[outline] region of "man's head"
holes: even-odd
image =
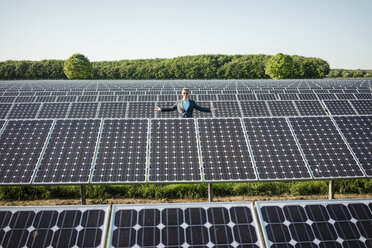
[[[189,89],[185,88],[183,88],[182,91],[182,95],[183,99],[187,99],[188,98],[190,94]]]

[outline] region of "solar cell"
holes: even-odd
[[[84,120],[57,120],[49,140],[49,142],[42,159],[40,165],[37,169],[34,183],[40,184],[41,183],[86,183],[88,182],[96,148],[101,122],[102,120],[86,119]]]
[[[138,182],[144,183],[146,180],[146,174],[148,131],[149,121],[144,119],[112,120],[106,119],[104,122],[98,150],[96,157],[95,166],[93,170],[92,183],[106,183],[113,182],[117,183]]]
[[[366,114],[372,114],[372,100],[350,100],[351,103],[358,113],[363,115]]]
[[[255,180],[257,179],[250,156],[250,154],[241,121],[239,118],[232,118],[230,119],[197,119],[197,124],[199,132],[201,150],[205,181],[243,181]]]
[[[8,116],[8,119],[28,119],[35,118],[40,106],[40,104],[24,103],[22,104],[14,104]]]
[[[283,101],[268,101],[267,103],[272,115],[275,116],[297,116],[298,114],[294,105],[292,101],[287,101],[281,100]]]
[[[262,247],[262,242],[260,238],[257,222],[251,202],[245,203],[228,203],[208,204],[204,203],[192,204],[179,204],[125,205],[114,205],[111,220],[111,226],[109,238],[109,247],[248,247],[255,248]]]
[[[0,184],[23,184],[30,183],[34,172],[34,170],[37,165],[53,121],[49,120],[40,120],[36,121],[30,120],[18,120],[16,121],[9,121],[6,125],[0,138]]]
[[[355,96],[353,94],[349,93],[340,93],[336,94],[337,98],[340,99],[355,99]]]
[[[213,106],[217,109],[215,112],[215,116],[218,117],[241,117],[241,111],[239,105],[240,104],[236,101],[230,101],[232,102],[226,101],[216,101],[218,102],[213,102]]]
[[[215,95],[207,95],[201,94],[199,95],[198,96],[198,101],[217,101],[217,96]]]
[[[286,201],[256,202],[256,204],[265,242],[268,247],[354,247],[371,247],[372,243],[371,227],[372,215],[370,206],[372,201],[368,199],[366,200],[341,200],[299,201]]]
[[[333,99],[337,99],[335,95],[336,94],[330,93],[321,93],[317,94],[317,95],[320,100]]]
[[[155,107],[155,103],[153,102],[130,102],[128,103],[129,105],[127,114],[127,118],[153,118],[155,113],[154,109]]]
[[[245,118],[244,121],[253,155],[256,166],[259,179],[263,180],[272,179],[311,179],[311,176],[299,149],[296,143],[296,141],[285,118]]]
[[[331,100],[329,101],[323,101],[327,108],[333,116],[334,115],[354,115],[356,114],[351,105],[347,100],[334,100],[336,101]]]
[[[321,104],[319,101],[295,101],[295,104],[301,116],[323,115],[326,115],[326,113]]]
[[[186,119],[155,119],[151,120],[150,162],[149,175],[149,182],[172,182],[195,181],[201,181],[201,174],[197,141],[194,119]]]
[[[111,95],[102,95],[98,96],[98,101],[101,102],[116,102],[117,100],[117,96]]]
[[[138,97],[138,101],[157,101],[157,97],[159,96],[156,95],[139,95]]]
[[[68,118],[95,118],[97,113],[98,105],[98,103],[97,102],[91,103],[72,103],[70,107],[70,109],[68,113]]]
[[[180,99],[180,97],[176,95],[159,95],[158,97],[158,101],[176,102],[176,101]]]
[[[362,93],[356,93],[354,94],[357,99],[372,99],[372,94]]]
[[[53,206],[11,207],[0,207],[0,246],[3,247],[103,247],[105,246],[106,236],[109,214],[109,206]]]
[[[37,118],[65,118],[67,114],[68,109],[70,104],[68,103],[46,103],[42,104],[40,111],[38,114]]]
[[[334,117],[335,120],[340,129],[359,161],[367,176],[372,176],[372,121],[372,116],[352,116],[348,117]]]
[[[101,118],[125,118],[126,113],[127,103],[125,102],[103,102],[105,103],[100,103],[100,105],[98,113],[98,117]]]
[[[300,118],[289,118],[290,123],[299,142],[309,165],[314,178],[337,178],[358,177],[362,177],[364,176],[357,162],[348,148],[332,121],[329,117],[304,117]]]
[[[78,102],[96,102],[97,98],[97,96],[88,96],[90,95],[86,96],[87,95],[83,96],[78,96],[77,101]]]
[[[221,101],[236,101],[237,99],[235,93],[234,95],[230,94],[220,94],[222,95],[217,95],[218,100]]]
[[[281,101],[282,100],[298,100],[298,98],[297,94],[291,93],[287,93],[285,94],[278,94],[278,95]]]
[[[265,101],[240,101],[240,105],[242,110],[243,116],[248,117],[266,116],[270,116],[270,113],[267,106]]]

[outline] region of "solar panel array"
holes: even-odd
[[[359,178],[371,176],[371,131],[372,101],[371,80],[308,80],[272,81],[268,80],[190,81],[53,81],[1,82],[0,87],[0,184],[68,184],[192,182],[279,180],[325,179],[340,178]],[[180,96],[180,90],[184,87],[191,89],[191,96],[201,106],[218,108],[212,113],[194,111],[194,119],[181,119],[177,111],[161,113],[153,110],[157,106],[172,106]]]
[[[266,247],[287,247],[291,248],[300,247],[334,247],[367,248],[372,246],[372,199],[345,199],[343,200],[320,200],[274,201],[238,202],[143,204],[115,205],[111,207],[103,205],[67,206],[0,207],[0,247],[164,247],[249,247],[253,248]]]

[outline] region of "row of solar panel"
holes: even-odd
[[[76,95],[68,94],[70,95],[48,96],[0,96],[0,102],[26,102],[30,103],[39,102],[88,102],[137,101],[175,101],[181,99],[180,94],[169,94],[159,95],[155,94],[145,95],[130,94],[124,95],[88,95],[85,96],[81,95]],[[312,93],[307,93],[299,94],[293,93],[279,94],[269,93],[253,94],[255,93],[247,94],[217,94],[210,93],[206,94],[191,95],[191,98],[197,101],[224,101],[228,100],[232,101],[243,100],[311,100],[350,99],[372,99],[372,93],[337,93],[339,94],[327,93],[318,94]]]
[[[332,248],[336,247],[357,248],[367,248],[372,247],[372,199],[349,200],[295,201],[283,201],[277,202],[263,201],[255,202],[223,203],[121,205],[105,206],[14,207],[0,207],[0,247],[105,247],[107,232],[108,236],[107,247],[249,247],[253,248],[266,247],[283,247],[294,248],[317,247]]]
[[[0,119],[26,119],[65,118],[167,118],[176,118],[180,116],[177,111],[169,112],[158,112],[154,111],[155,106],[168,107],[174,106],[174,102],[106,102],[104,103],[28,103],[0,104]],[[218,108],[214,113],[194,111],[194,118],[213,117],[232,117],[287,116],[303,116],[334,115],[356,115],[360,114],[365,115],[372,114],[372,100],[334,100],[314,101],[311,100],[307,101],[232,101],[210,102],[197,102],[201,106]]]
[[[360,178],[372,176],[372,116],[342,116],[338,117],[244,118],[170,119],[96,119],[72,120],[18,120],[0,121],[2,128],[0,139],[0,184],[5,185],[12,184],[91,183],[95,184],[106,183],[158,183],[236,181]]]

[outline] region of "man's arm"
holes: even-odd
[[[161,108],[161,112],[168,112],[173,111],[177,109],[177,103],[175,103],[172,107],[168,108]]]

